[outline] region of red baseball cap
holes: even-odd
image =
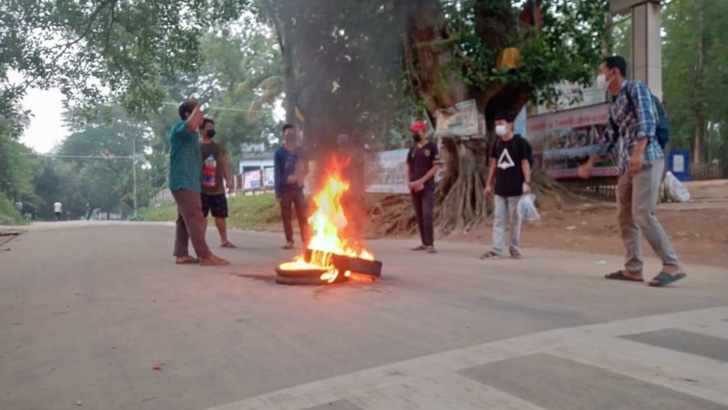
[[[421,131],[423,132],[427,130],[427,123],[424,121],[416,121],[409,127],[409,131],[416,132]]]

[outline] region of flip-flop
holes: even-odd
[[[489,251],[481,256],[480,259],[483,260],[496,257],[500,257],[501,255],[494,251]]]
[[[644,278],[639,278],[639,279],[627,276],[626,276],[620,271],[618,271],[605,275],[605,279],[614,280],[632,281],[635,282],[644,282]]]
[[[225,248],[237,248],[237,246],[229,242],[226,243],[220,245],[222,246],[220,247]]]
[[[666,272],[660,272],[657,276],[650,281],[649,286],[656,287],[661,287],[677,281],[686,277],[688,275],[684,272],[678,273],[673,275]]]

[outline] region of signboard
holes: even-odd
[[[438,110],[436,113],[436,123],[435,136],[440,137],[457,136],[462,137],[475,136],[479,135],[479,117],[475,100],[469,100],[457,104],[449,110]]]
[[[245,173],[244,174],[244,183],[243,187],[245,190],[252,189],[256,189],[261,188],[261,171],[250,171]]]
[[[668,169],[676,176],[678,180],[683,181],[688,181],[692,180],[690,173],[690,151],[684,150],[671,150],[668,157],[669,167]]]
[[[533,148],[535,165],[543,169],[555,179],[574,178],[578,177],[578,167],[588,159],[597,149],[604,131],[604,125],[608,120],[608,114],[609,104],[602,104],[533,117],[527,120],[527,137]],[[609,155],[595,166],[592,176],[614,176],[618,175],[616,151]]]
[[[274,177],[275,178],[274,168],[272,167],[268,167],[264,169],[264,185],[266,188],[270,187],[274,187],[275,183]]]
[[[386,151],[377,153],[372,160],[366,164],[366,181],[369,181],[366,191],[372,193],[398,193],[405,194],[409,193],[407,186],[406,176],[407,170],[407,159],[408,149],[400,149],[398,150]]]
[[[559,96],[556,101],[547,105],[539,105],[536,109],[537,115],[547,114],[570,109],[582,108],[604,103],[606,102],[606,93],[595,86],[585,87],[581,85],[564,81],[556,85]]]

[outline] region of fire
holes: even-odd
[[[327,271],[321,275],[321,280],[331,283],[335,281],[341,273],[333,266],[332,259],[334,254],[374,261],[373,254],[363,249],[357,250],[349,246],[347,239],[343,237],[343,230],[348,224],[347,218],[341,203],[342,196],[350,187],[349,183],[341,174],[341,168],[334,158],[330,163],[324,185],[314,196],[315,211],[309,218],[308,222],[314,232],[307,247],[310,252],[310,258],[308,262],[303,255],[297,257],[292,261],[280,265],[281,269],[290,270],[323,269]],[[352,276],[351,272],[347,271],[342,274],[347,277]]]

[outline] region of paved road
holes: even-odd
[[[619,257],[527,250],[525,260],[477,261],[483,244],[441,244],[438,256],[408,253],[411,241],[372,241],[371,247],[384,263],[385,277],[377,283],[359,283],[317,288],[274,285],[272,266],[294,255],[279,249],[280,235],[234,232],[231,238],[242,247],[219,252],[235,263],[227,267],[174,266],[170,255],[173,233],[171,225],[58,223],[38,226],[2,247],[12,250],[0,253],[0,410],[72,409],[126,409],[223,410],[256,409],[360,410],[383,409],[521,409],[529,410],[625,409],[728,409],[728,273],[725,268],[691,266],[689,279],[672,288],[654,289],[639,284],[608,282],[598,279],[605,269],[619,265]],[[209,231],[210,242],[218,243],[213,232]],[[595,264],[606,258],[608,267]]]

